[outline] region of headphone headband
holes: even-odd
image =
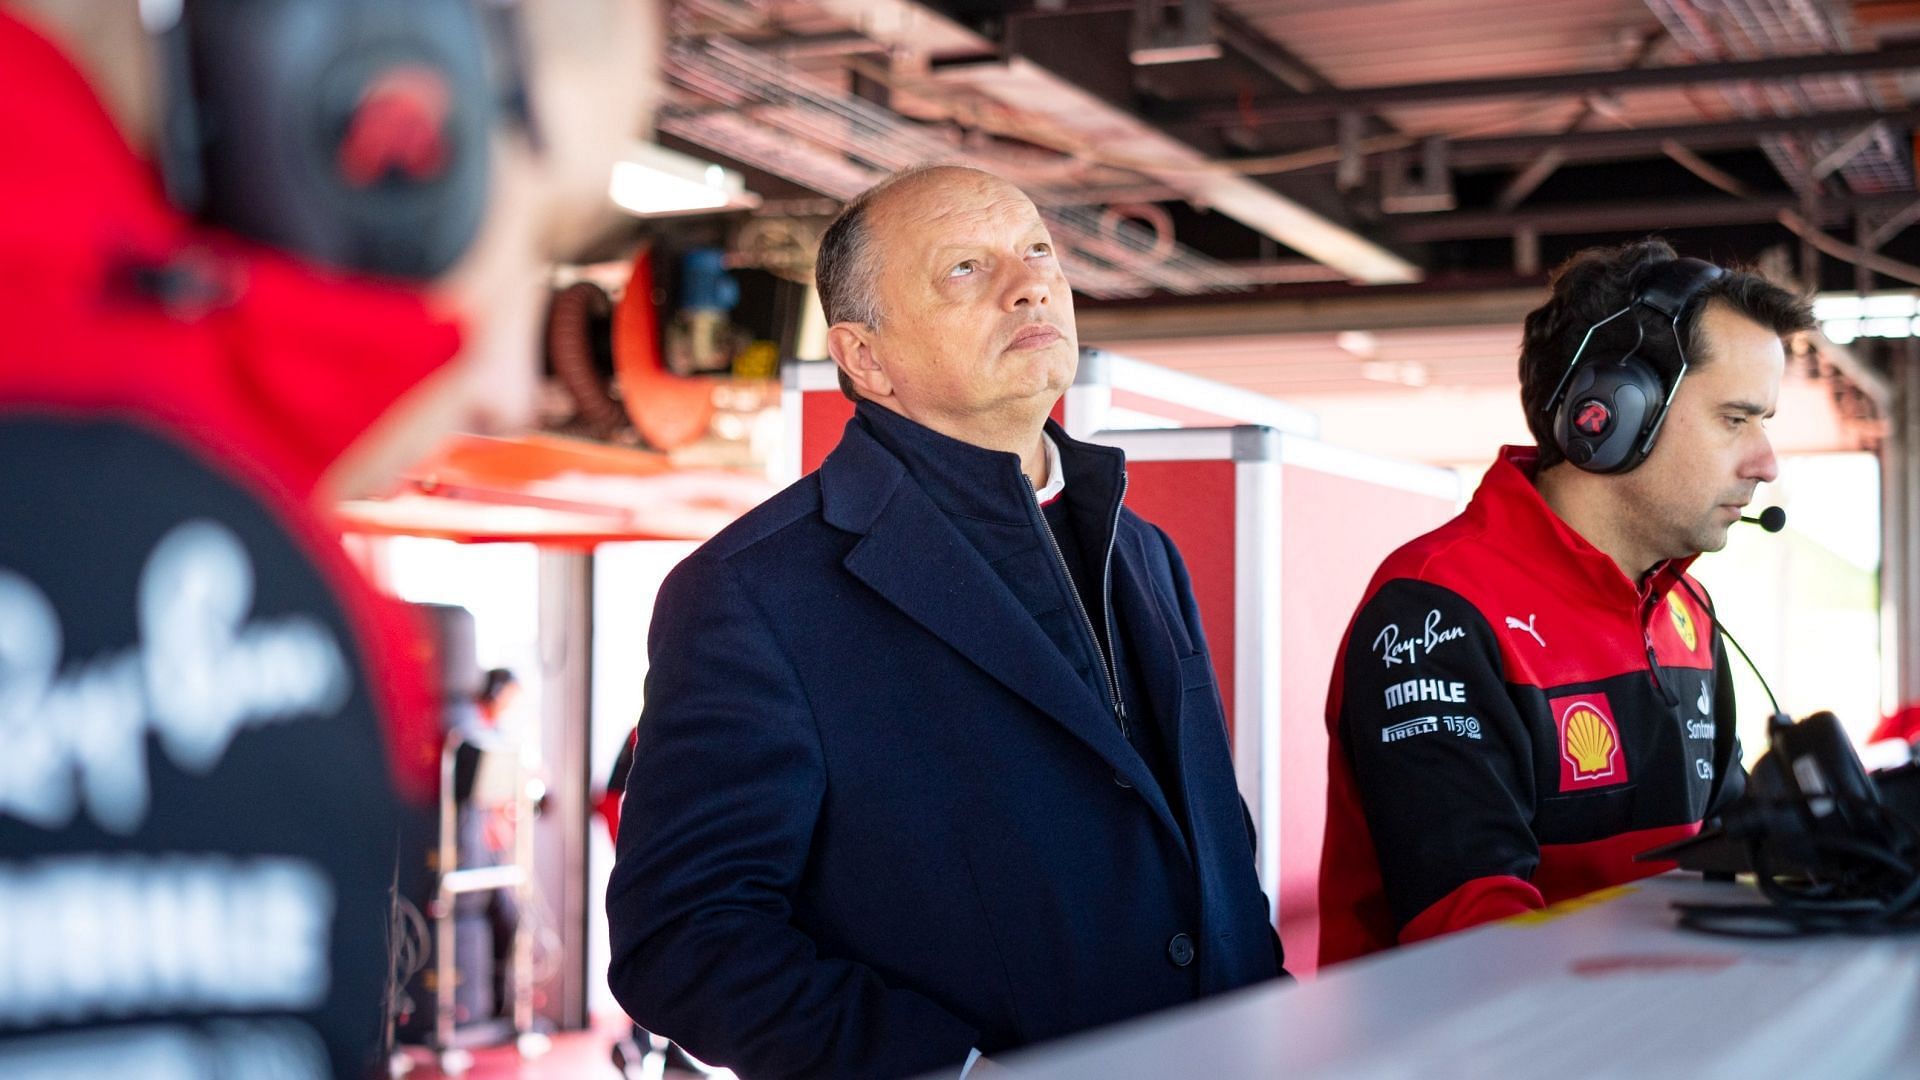
[[[1632,303],[1651,308],[1676,323],[1689,303],[1704,288],[1725,275],[1721,267],[1700,259],[1680,258],[1656,267],[1641,287]]]

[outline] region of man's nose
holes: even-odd
[[[1044,269],[1030,264],[1025,259],[1017,261],[1011,271],[1012,279],[1008,284],[1004,305],[1006,310],[1013,311],[1023,306],[1041,306],[1050,304],[1052,283]]]
[[[1743,477],[1770,483],[1776,480],[1778,475],[1778,460],[1768,434],[1759,424],[1755,423],[1757,446],[1750,451]]]

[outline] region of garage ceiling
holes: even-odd
[[[1103,344],[1187,337],[1182,325],[1245,338],[1308,333],[1217,355],[1207,373],[1280,395],[1344,378],[1386,386],[1436,385],[1495,378],[1493,361],[1510,370],[1519,312],[1536,302],[1547,270],[1578,248],[1660,233],[1690,255],[1758,265],[1776,278],[1842,290],[1920,285],[1920,201],[1914,190],[1914,129],[1920,105],[1920,3],[1897,0],[924,0],[676,0],[669,12],[669,101],[657,120],[661,141],[741,170],[764,201],[755,214],[803,237],[847,198],[892,170],[931,159],[965,160],[1013,179],[1044,209],[1081,297],[1083,339]],[[1370,359],[1331,343],[1342,333],[1374,334]],[[1308,309],[1344,312],[1340,323],[1289,322]],[[1477,304],[1493,309],[1470,321],[1444,312]],[[1828,369],[1875,360],[1827,353]],[[1470,327],[1421,337],[1433,325]]]

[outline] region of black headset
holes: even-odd
[[[1606,474],[1624,473],[1640,465],[1650,453],[1689,364],[1680,323],[1691,302],[1726,271],[1700,259],[1682,258],[1663,263],[1649,273],[1626,306],[1589,327],[1544,410],[1554,415],[1553,439],[1566,459],[1585,471]],[[1654,314],[1671,334],[1681,365],[1668,385],[1653,365],[1638,354],[1646,338],[1646,321],[1638,312],[1642,307]],[[1581,364],[1596,331],[1631,312],[1635,333],[1632,345],[1618,356],[1597,356]]]
[[[479,232],[490,189],[490,133],[502,108],[531,128],[514,10],[498,0],[142,0],[142,17],[162,52],[163,106],[157,157],[171,200],[188,214],[304,258],[348,270],[409,279],[433,278],[457,261]]]

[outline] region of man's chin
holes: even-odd
[[[1035,350],[1024,358],[1025,362],[1017,368],[1003,369],[1004,379],[1002,385],[1009,397],[1023,397],[1047,395],[1057,396],[1065,391],[1072,382],[1077,368],[1077,353],[1069,352],[1062,356],[1057,354],[1058,345],[1044,350]]]
[[[1721,551],[1727,546],[1731,530],[1731,524],[1709,526],[1692,538],[1698,544],[1688,555]]]

